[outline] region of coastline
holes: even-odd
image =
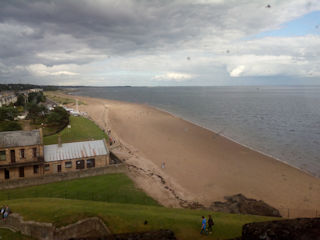
[[[309,175],[317,178],[320,179],[320,177],[319,177],[315,175],[311,172],[306,169],[303,169],[296,166],[292,165],[288,162],[275,156],[259,150],[255,148],[236,140],[221,133],[218,133],[211,129],[202,125],[199,123],[191,121],[186,119],[182,116],[164,109],[159,107],[154,106],[146,103],[131,102],[127,101],[122,101],[110,99],[100,98],[96,98],[88,96],[76,95],[71,94],[68,92],[67,94],[70,96],[89,97],[88,98],[98,99],[117,102],[121,103],[132,104],[144,105],[148,107],[165,113],[171,115],[171,116],[190,123],[211,132],[217,136],[221,136],[233,142],[249,149],[256,152],[276,160],[291,167],[301,171]]]
[[[73,98],[78,98],[90,102],[85,106],[80,105],[83,111],[88,110],[89,116],[104,128],[106,124],[101,124],[102,118],[107,117],[108,125],[121,146],[116,150],[129,163],[144,169],[146,174],[133,173],[133,177],[138,186],[157,199],[164,205],[177,207],[167,190],[154,190],[163,186],[156,183],[158,179],[147,179],[150,173],[159,174],[165,179],[170,189],[174,189],[176,194],[182,199],[197,201],[207,206],[214,201],[222,201],[224,196],[241,193],[248,197],[264,201],[277,208],[306,209],[320,209],[320,181],[308,173],[279,160],[242,145],[220,134],[161,109],[149,105],[71,95],[66,95]],[[167,169],[160,169],[161,159],[166,159]],[[107,116],[102,115],[104,105],[107,110]],[[196,184],[194,183],[205,177],[203,183]],[[145,144],[141,143],[139,139],[144,139]],[[190,132],[184,131],[190,127]],[[298,214],[298,216],[305,216],[305,214]]]
[[[320,179],[320,178],[316,176],[307,170],[305,169],[300,168],[296,166],[292,165],[286,161],[276,157],[276,156],[271,155],[259,150],[249,146],[238,141],[221,133],[218,133],[211,129],[201,125],[201,124],[188,120],[184,118],[183,117],[171,112],[154,106],[148,104],[144,104],[151,108],[153,108],[159,111],[161,111],[179,119],[185,121],[211,132],[216,135],[221,136],[233,142],[249,149],[256,152],[266,156],[274,159],[291,167],[301,171],[309,175],[317,178]],[[130,102],[122,101],[129,104],[130,104]]]

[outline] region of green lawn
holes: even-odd
[[[143,192],[135,187],[132,181],[124,174],[118,173],[120,174],[110,174],[66,181],[46,184],[41,185],[0,191],[0,200],[24,198],[29,198],[44,197],[76,199],[124,203],[150,205],[158,205],[158,203]]]
[[[71,98],[61,97],[63,96],[57,96],[56,93],[52,92],[45,92],[45,96],[52,100],[53,101],[59,104],[63,104],[66,105],[70,104],[74,105],[76,104],[76,100]],[[78,101],[78,104],[81,105],[85,105],[85,103],[81,101]],[[58,93],[60,93],[59,91]]]
[[[155,230],[164,228],[173,230],[178,238],[181,240],[207,239],[226,239],[240,236],[243,224],[256,221],[268,221],[276,218],[256,216],[232,214],[220,213],[214,213],[203,210],[197,210],[166,208],[159,205],[156,201],[149,197],[143,192],[135,187],[132,181],[124,174],[110,174],[34,186],[0,191],[0,205],[8,204],[13,212],[17,212],[26,218],[26,220],[33,220],[43,222],[53,222],[57,227],[66,225],[87,217],[97,216],[101,218],[114,233],[121,233],[139,231]],[[200,224],[202,215],[206,216],[209,214],[213,215],[215,223],[213,236],[199,237]],[[144,225],[144,220],[148,220],[148,224]],[[27,239],[25,238],[12,238],[13,239]]]
[[[17,232],[13,232],[7,229],[1,229],[0,227],[0,239],[3,240],[34,240],[34,239],[28,236],[25,236]]]
[[[153,206],[113,203],[91,201],[47,198],[37,198],[33,199],[20,199],[5,201],[11,208],[14,212],[18,212],[27,220],[33,220],[41,222],[51,222],[59,227],[75,222],[86,217],[98,216],[103,220],[113,233],[118,233],[164,229],[170,229],[174,231],[178,239],[183,240],[208,239],[226,239],[236,237],[241,235],[242,225],[249,222],[258,221],[265,221],[275,219],[266,217],[219,213],[210,213],[209,211],[201,210],[176,209],[157,206]],[[214,231],[212,235],[201,237],[199,234],[201,222],[201,215],[207,216],[208,214],[212,215],[215,222]],[[144,225],[144,220],[148,220],[148,224]]]
[[[102,138],[108,139],[108,137],[95,123],[90,120],[83,117],[80,117],[70,116],[70,122],[71,128],[66,128],[59,133],[61,135],[61,139],[63,143],[78,141],[97,140],[104,139]],[[53,135],[44,137],[44,144],[46,145],[53,144],[57,144],[58,142],[58,134]]]

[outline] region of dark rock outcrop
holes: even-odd
[[[131,233],[121,234],[111,235],[103,237],[97,238],[73,238],[69,240],[176,240],[176,238],[174,234],[171,230],[157,230],[159,231],[154,231],[138,233]]]
[[[320,240],[320,218],[303,218],[299,219],[295,219],[276,221],[264,222],[244,224],[242,231],[242,240]]]
[[[210,207],[210,210],[220,212],[234,213],[243,214],[259,215],[264,216],[268,216],[281,217],[281,216],[278,210],[274,208],[262,201],[258,201],[254,199],[250,199],[241,194],[237,194],[237,195],[230,196],[226,196],[225,198],[226,202],[213,202]]]

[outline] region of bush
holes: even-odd
[[[0,122],[0,131],[13,131],[22,130],[22,128],[18,122],[14,121],[4,121]]]

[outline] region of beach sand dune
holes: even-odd
[[[173,189],[177,189],[177,194],[185,199],[197,201],[207,206],[214,201],[221,201],[226,196],[241,193],[248,197],[263,201],[279,209],[285,209],[290,208],[291,213],[296,209],[302,210],[297,215],[301,216],[308,215],[315,215],[315,210],[320,210],[320,180],[308,174],[272,158],[252,150],[215,133],[167,113],[146,105],[128,103],[91,98],[79,97],[82,101],[86,101],[87,105],[81,105],[81,109],[87,112],[102,128],[110,128],[114,137],[123,144],[117,151],[125,155],[125,148],[127,159],[146,167],[150,171],[154,171],[158,174],[162,174],[168,181]],[[152,195],[157,197],[161,203],[165,203],[166,195],[156,194],[157,190],[153,189],[148,182],[144,188],[140,178],[140,185]],[[161,168],[162,163],[165,163],[165,167]],[[171,203],[166,205],[175,205]]]

